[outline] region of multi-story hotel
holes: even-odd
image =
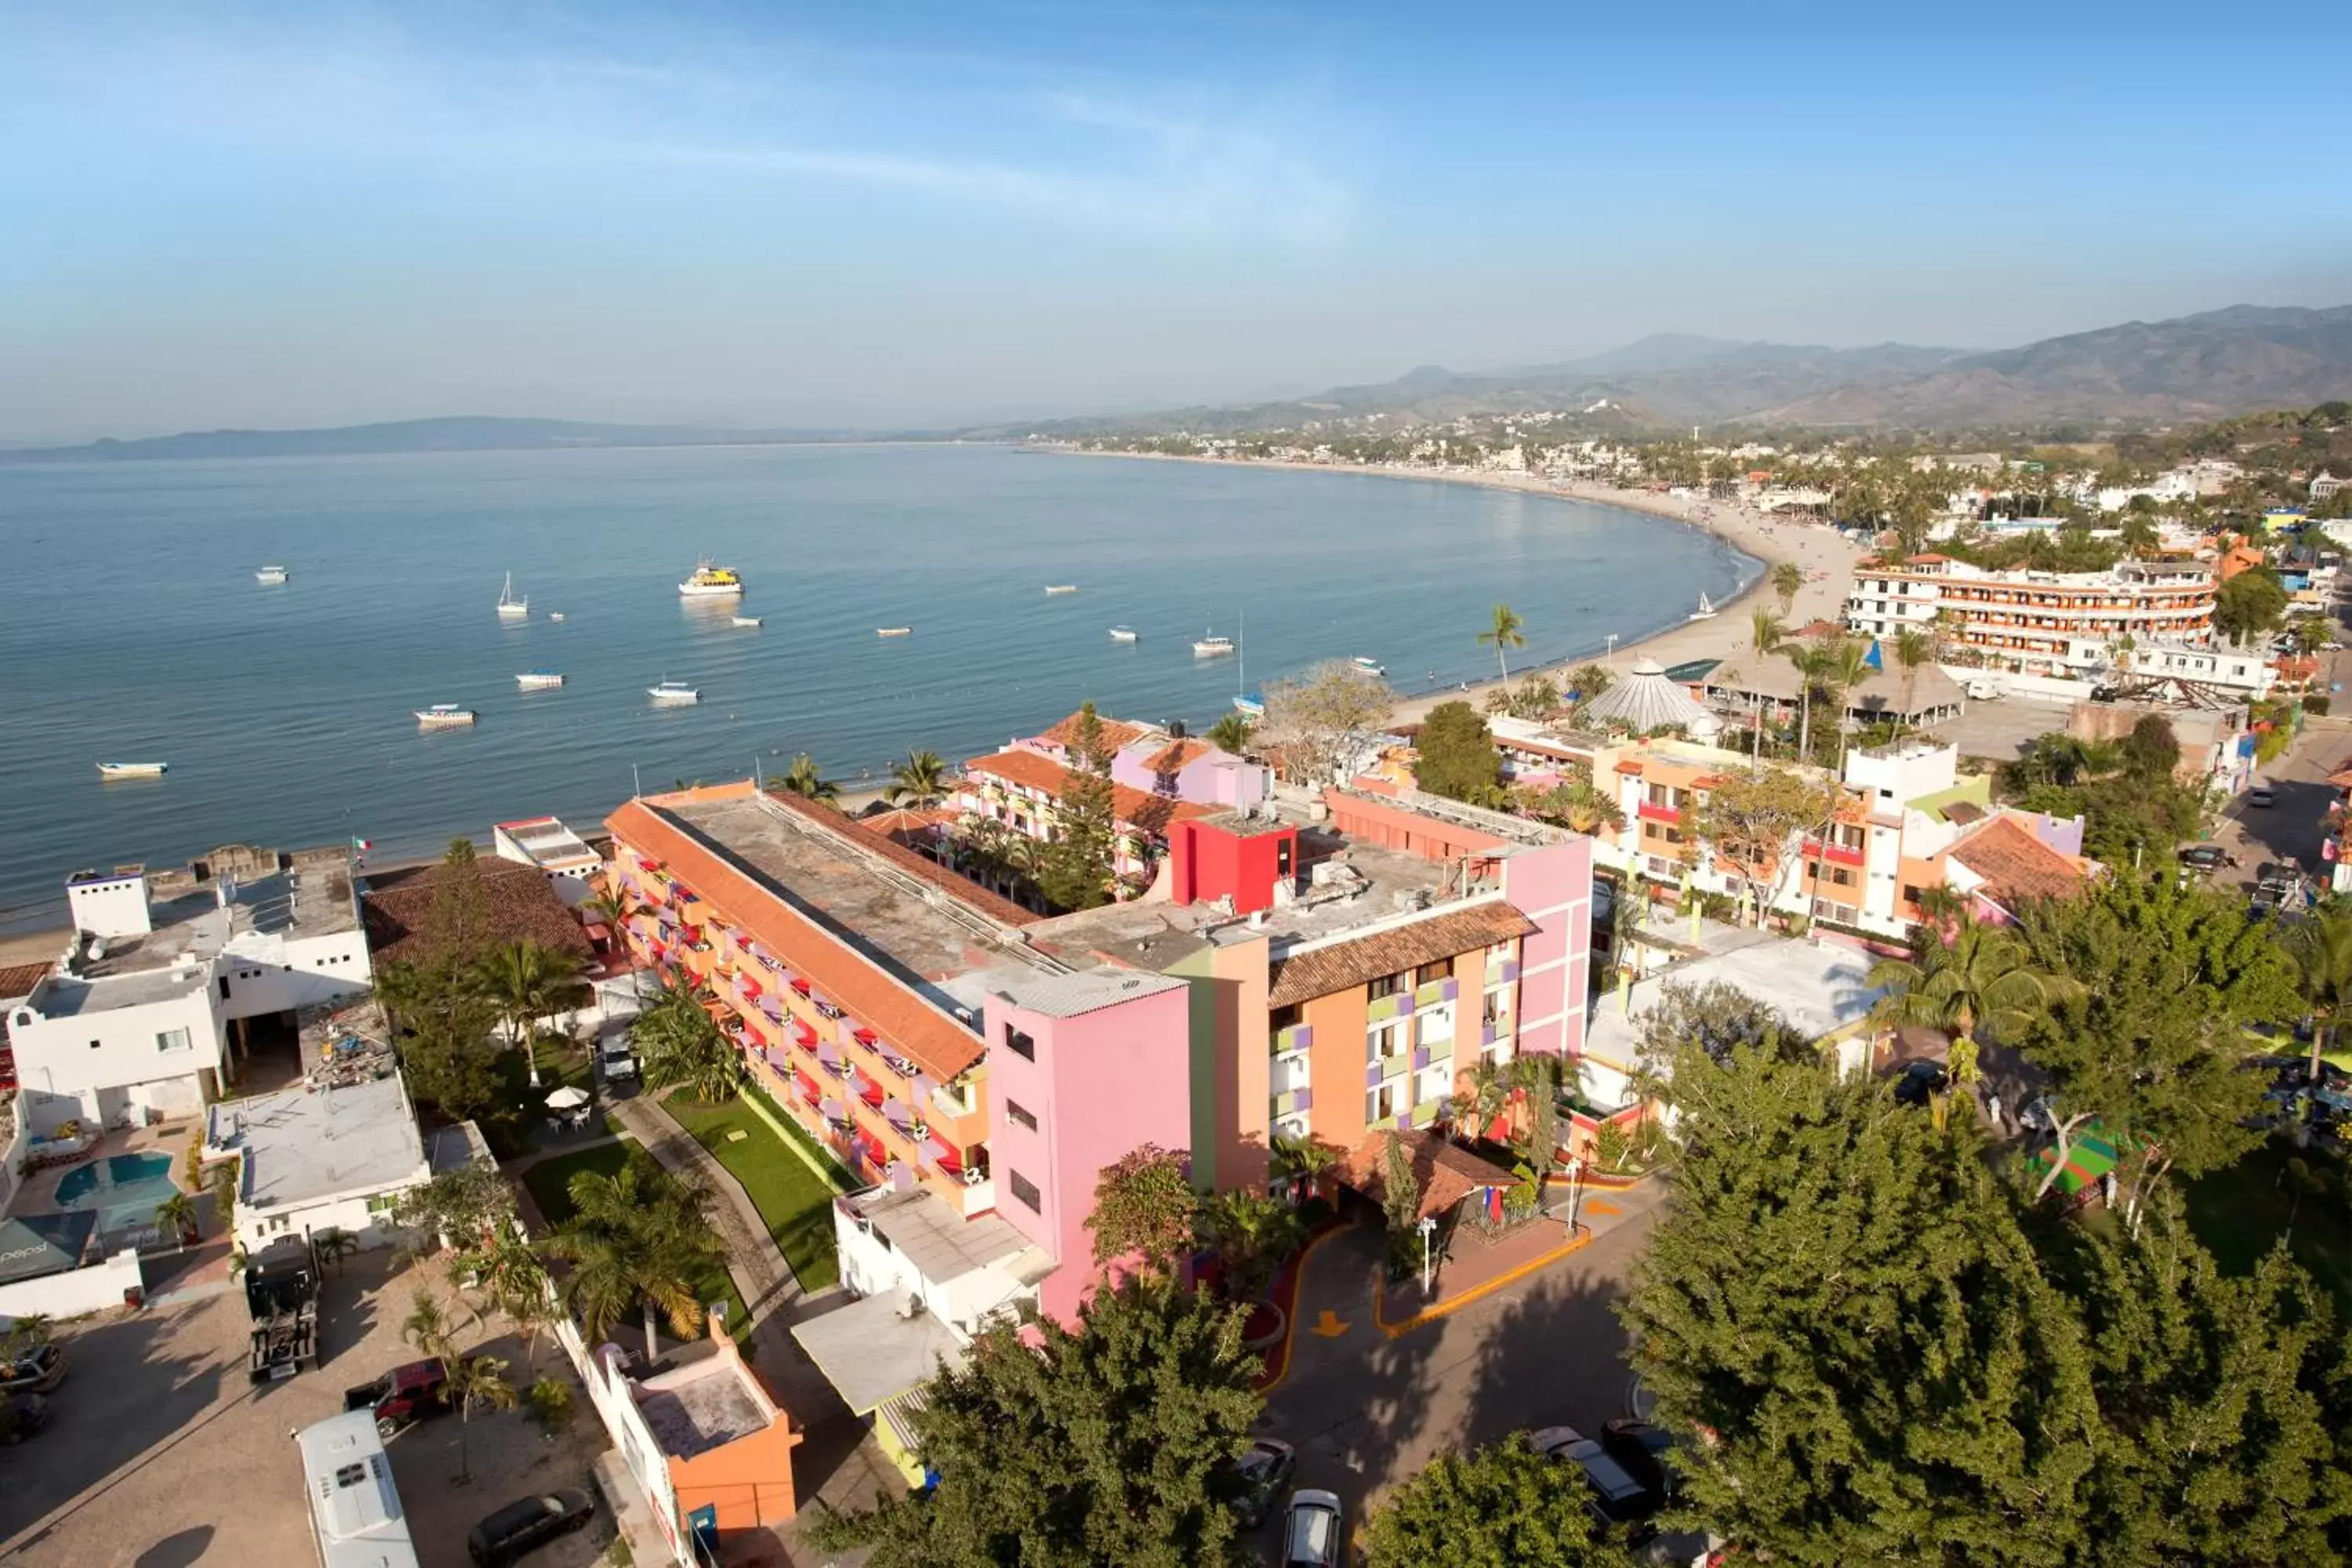
[[[1897,563],[1876,560],[1858,563],[1845,613],[1850,628],[1874,638],[1888,638],[1904,629],[1927,630],[1942,612],[1945,646],[1969,649],[1987,667],[2032,675],[2066,676],[2111,664],[2110,642],[2119,636],[2189,648],[2210,645],[2217,584],[2211,565],[2193,561],[2123,562],[2108,573],[2077,574],[1987,570],[1939,554],[1923,554]]]

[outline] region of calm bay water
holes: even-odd
[[[809,751],[830,775],[853,783],[917,745],[958,761],[1044,725],[1087,699],[1120,716],[1213,721],[1242,677],[1235,659],[1194,659],[1193,637],[1244,630],[1250,686],[1328,657],[1374,656],[1401,690],[1423,689],[1491,673],[1495,659],[1474,637],[1498,599],[1528,620],[1526,662],[1580,655],[1681,619],[1701,591],[1727,597],[1759,567],[1712,537],[1656,518],[1548,497],[1381,477],[1071,458],[993,447],[870,447],[574,451],[0,468],[0,536],[11,590],[0,631],[0,926],[58,908],[62,876],[81,865],[175,862],[223,841],[298,846],[369,837],[380,857],[425,851],[497,820],[552,810],[587,830],[642,781],[735,777]],[[682,601],[675,589],[700,555],[740,567],[760,629],[733,627],[734,603]],[[411,711],[441,701],[477,709],[475,730],[419,734]],[[97,761],[168,761],[163,781],[100,783]],[[654,709],[644,689],[667,676],[700,686],[698,707]],[[502,623],[492,608],[505,572],[531,603],[527,622]],[[564,689],[520,694],[514,675],[539,668],[564,673]],[[283,587],[255,583],[265,562],[290,569]],[[1106,629],[1124,623],[1142,640],[1114,645]]]

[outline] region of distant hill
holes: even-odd
[[[108,438],[75,447],[0,449],[0,463],[338,456],[562,448],[770,444],[843,438],[851,433],[800,430],[757,430],[701,426],[608,425],[543,419],[456,416],[308,430],[219,430],[128,440]]]
[[[1474,374],[1423,365],[1391,382],[1342,387],[1284,401],[1070,419],[973,434],[1073,436],[1182,430],[1202,433],[1304,427],[1342,417],[1404,426],[1480,414],[1609,407],[1585,421],[1596,433],[1739,423],[1933,429],[2170,423],[2352,397],[2352,306],[2323,309],[2237,307],[2158,323],[2133,322],[1989,353],[1894,343],[1846,349],[1661,334],[1580,359]]]
[[[1824,426],[1894,426],[1926,428],[2067,422],[2166,422],[2218,418],[2269,407],[2305,406],[2352,395],[2352,305],[2323,310],[2241,306],[2150,324],[2136,321],[1967,358],[1897,384],[1840,387],[1757,412],[1757,420]]]

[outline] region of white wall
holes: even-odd
[[[11,1320],[37,1313],[62,1320],[123,1306],[126,1290],[145,1290],[141,1261],[137,1249],[127,1247],[98,1264],[41,1278],[0,1286],[0,1319]]]
[[[931,1315],[968,1341],[990,1312],[1018,1299],[1036,1302],[1038,1291],[994,1268],[973,1269],[943,1285],[926,1279],[898,1247],[885,1247],[877,1237],[861,1228],[835,1203],[833,1212],[843,1283],[859,1296],[887,1295],[903,1300],[909,1292],[922,1297]]]
[[[555,1336],[572,1361],[590,1397],[591,1403],[643,1495],[677,1563],[692,1568],[687,1537],[677,1523],[677,1500],[665,1458],[635,1404],[623,1366],[623,1354],[616,1345],[602,1345],[592,1354],[568,1316],[559,1314],[553,1326]]]
[[[220,1032],[215,1012],[216,988],[195,983],[181,994],[134,1006],[95,1010],[51,1019],[21,1005],[11,1015],[9,1032],[24,1101],[30,1101],[36,1131],[44,1132],[69,1116],[101,1121],[127,1103],[163,1102],[175,1110],[184,1096],[174,1088],[101,1098],[98,1091],[163,1083],[193,1082],[199,1070],[219,1067]],[[186,1029],[189,1044],[184,1050],[160,1050],[157,1037],[177,1029]],[[75,1110],[58,1110],[61,1098],[75,1100]]]
[[[396,1195],[425,1184],[421,1179],[371,1193],[347,1194],[259,1211],[241,1203],[236,1210],[236,1242],[249,1252],[257,1252],[272,1241],[287,1236],[312,1236],[330,1229],[339,1229],[355,1237],[363,1250],[394,1245],[406,1235],[394,1224],[392,1212],[370,1207],[375,1200]]]
[[[217,961],[219,973],[229,980],[229,994],[219,1009],[224,1019],[251,1017],[331,1001],[365,990],[371,984],[371,966],[363,931],[357,929],[322,936],[306,937],[247,932],[235,938]]]

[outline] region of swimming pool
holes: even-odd
[[[102,1231],[153,1226],[155,1208],[178,1190],[171,1176],[173,1159],[164,1153],[141,1152],[109,1156],[67,1172],[59,1180],[55,1197],[56,1207],[65,1211],[96,1211]]]

